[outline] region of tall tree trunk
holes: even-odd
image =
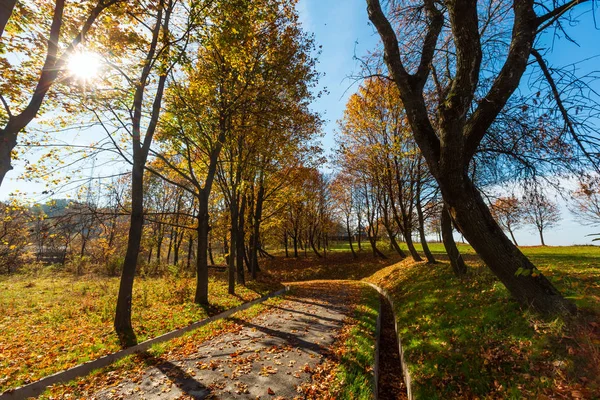
[[[186,263],[188,271],[189,270],[191,266],[191,260],[193,249],[193,240],[194,242],[193,235],[189,233],[188,240],[187,260]]]
[[[402,259],[406,258],[406,254],[401,248],[398,243],[396,239],[396,235],[393,231],[391,226],[391,222],[389,216],[389,211],[385,209],[387,208],[387,204],[382,208],[383,218],[383,224],[386,231],[390,240],[391,246]]]
[[[441,231],[443,242],[451,264],[452,269],[457,277],[461,277],[465,275],[467,271],[467,268],[453,238],[453,230],[451,217],[445,204],[442,209],[440,221],[441,221]]]
[[[260,225],[262,221],[262,216],[264,197],[264,186],[262,182],[262,171],[259,180],[259,190],[257,195],[254,215],[253,230],[251,248],[250,261],[252,278],[256,280],[258,268],[258,251],[260,231]],[[287,231],[285,231],[285,245],[286,257],[288,257],[287,238]]]
[[[245,216],[246,200],[246,196],[242,195],[241,198],[241,204],[238,212],[237,237],[236,261],[237,273],[237,283],[241,285],[245,285],[244,257],[244,249],[245,245],[244,234]]]
[[[357,257],[357,255],[355,251],[353,246],[352,233],[350,228],[349,217],[346,217],[346,225],[349,243],[349,244],[353,258],[356,259]]]
[[[362,219],[358,218],[358,226],[357,245],[359,253],[361,250],[362,252],[361,238],[362,240],[362,227],[361,220]]]
[[[412,238],[412,233],[410,229],[411,228],[408,228],[404,230],[403,235],[409,251],[413,259],[418,262],[422,260],[414,245]]]
[[[416,208],[418,220],[418,228],[420,239],[421,244],[425,255],[429,263],[436,263],[435,258],[431,252],[426,240],[424,224],[424,219],[421,202],[421,184],[419,180],[417,183],[416,204]]]
[[[309,235],[309,239],[310,245],[313,251],[318,258],[322,258],[323,256],[319,252],[315,245],[314,240],[314,233],[312,233]]]
[[[238,233],[237,229],[238,223],[237,196],[236,189],[232,190],[232,195],[230,207],[231,226],[230,231],[230,250],[229,259],[228,282],[228,293],[232,295],[235,294],[236,257],[237,249],[237,239]]]
[[[542,247],[543,246],[546,246],[544,239],[543,232],[543,230],[541,229],[539,229],[539,233]]]
[[[481,196],[470,180],[466,176],[452,189],[445,185],[442,187],[443,193],[450,203],[450,211],[464,236],[490,268],[503,283],[515,298],[523,304],[532,306],[540,312],[552,314],[556,313],[575,312],[577,308],[568,300],[564,299],[552,284],[540,273],[526,256],[509,240],[495,221]],[[527,273],[516,275],[519,268]]]
[[[171,229],[169,237],[169,241],[167,257],[167,264],[169,264],[171,257],[172,250],[173,246],[174,238],[174,227],[171,227]]]
[[[370,227],[367,231],[367,237],[370,243],[372,250],[373,256],[377,258],[378,257],[383,259],[387,259],[387,258],[377,247],[377,239],[371,232],[371,231]]]
[[[215,265],[215,262],[213,256],[212,242],[211,241],[209,236],[208,243],[208,254],[210,262],[211,265]]]
[[[283,242],[284,240],[285,256],[287,258],[289,258],[288,243],[288,236],[287,229],[284,229],[284,237]]]
[[[208,241],[210,226],[209,225],[208,202],[208,193],[201,189],[198,198],[197,231],[198,235],[197,242],[196,267],[197,282],[194,302],[196,303],[206,305],[208,304]]]
[[[163,236],[162,237],[163,232],[162,229],[159,229],[159,237],[157,243],[157,248],[156,259],[157,263],[160,263],[161,261],[161,252],[162,248]]]
[[[182,234],[176,234],[176,239],[174,251],[174,265],[177,265],[179,261],[179,253],[180,247],[182,243],[184,236],[184,232],[180,233]]]
[[[115,316],[114,323],[115,330],[123,346],[127,347],[137,343],[137,339],[133,330],[131,322],[131,313],[133,284],[136,271],[137,261],[140,249],[143,226],[143,176],[144,172],[143,163],[134,161],[134,165],[132,169],[131,184],[131,206],[130,225],[128,239],[128,243],[121,276]]]
[[[294,258],[298,258],[298,233],[297,231],[293,237]]]

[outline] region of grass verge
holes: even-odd
[[[591,306],[590,299],[600,294],[600,288],[592,283],[600,278],[600,270],[597,266],[579,265],[566,257],[560,268],[556,265],[556,259],[547,254],[547,262],[543,263],[532,257],[542,271],[552,279],[563,292],[577,303],[581,310],[578,317],[569,320],[547,319],[519,307],[502,284],[480,264],[471,265],[469,278],[461,281],[453,276],[448,263],[430,264],[405,261],[383,269],[366,279],[386,289],[394,299],[405,356],[412,379],[413,393],[417,399],[478,398],[536,398],[597,398],[600,391],[600,335],[597,306]]]
[[[353,283],[346,284],[358,286],[353,315],[345,319],[343,327],[331,349],[331,353],[313,371],[311,382],[304,385],[304,399],[324,399],[370,400],[374,398],[374,368],[377,319],[379,312],[379,295],[373,288]]]

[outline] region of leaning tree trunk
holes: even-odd
[[[518,247],[518,244],[514,235],[514,233],[512,229],[510,228],[508,228],[508,230],[510,234],[512,240],[516,247],[517,245]]]
[[[409,251],[414,261],[420,262],[422,260],[419,254],[416,249],[412,240],[412,233],[410,228],[406,228],[403,232],[403,235]]]
[[[487,265],[521,304],[532,307],[540,312],[550,314],[576,313],[576,308],[573,303],[561,296],[559,292],[536,268],[531,262],[507,237],[494,219],[479,192],[466,174],[462,174],[458,179],[448,179],[440,180],[440,188],[451,213],[461,232]]]
[[[452,222],[451,217],[446,206],[443,206],[441,213],[441,233],[444,245],[449,258],[452,269],[457,277],[461,277],[465,275],[467,271],[467,268],[454,240]]]

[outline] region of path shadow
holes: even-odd
[[[326,351],[327,349],[323,346],[319,344],[310,342],[303,339],[296,334],[284,332],[266,327],[254,324],[253,323],[233,318],[234,321],[240,324],[248,327],[253,328],[266,334],[283,340],[287,343],[297,348],[310,351],[318,354]],[[266,341],[269,340],[265,338]]]
[[[140,354],[144,357],[146,363],[162,372],[178,388],[186,395],[194,399],[204,399],[211,395],[211,390],[198,381],[197,379],[188,373],[180,366],[159,357],[156,357],[146,352]]]

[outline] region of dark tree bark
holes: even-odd
[[[167,74],[163,74],[159,77],[153,103],[150,120],[143,141],[141,139],[141,129],[142,109],[145,91],[155,59],[161,28],[164,28],[166,38],[171,14],[172,0],[165,11],[164,1],[160,1],[157,12],[156,24],[153,30],[151,42],[141,75],[140,83],[137,87],[134,95],[132,120],[133,160],[131,182],[131,208],[130,225],[127,249],[118,293],[114,324],[115,330],[123,346],[130,346],[138,342],[131,324],[131,308],[133,283],[135,276],[143,229],[143,181],[145,165],[158,121]],[[163,11],[165,15],[163,22]]]
[[[416,201],[416,208],[418,220],[418,228],[420,239],[421,244],[425,255],[429,263],[434,263],[436,262],[435,258],[431,252],[429,248],[428,244],[426,240],[424,224],[424,219],[421,201],[421,182],[419,177],[419,181],[417,182]],[[420,176],[420,163],[419,165],[419,174]]]
[[[216,265],[214,259],[213,254],[212,243],[209,236],[208,243],[208,254],[210,262],[210,265]]]
[[[0,0],[0,39],[2,36],[5,28],[12,14],[14,8],[16,4],[16,0]]]
[[[452,269],[457,277],[461,277],[465,275],[467,271],[467,268],[454,240],[452,222],[451,217],[446,206],[445,205],[442,209],[440,221],[441,221],[441,231],[443,242],[451,264]]]
[[[244,248],[245,242],[244,238],[245,228],[245,218],[246,200],[246,196],[242,195],[241,198],[241,204],[238,212],[237,237],[236,265],[237,269],[236,275],[237,279],[237,283],[241,285],[245,285],[244,257]]]
[[[516,247],[518,244],[514,235],[513,229],[509,226],[507,226],[507,230],[508,230],[512,240]]]
[[[352,237],[351,227],[350,229],[349,215],[346,218],[346,225],[349,243],[349,244],[353,258],[356,259],[357,257],[357,255],[354,249]]]
[[[262,180],[263,178],[261,171],[261,175],[259,178],[259,188],[256,200],[256,204],[254,214],[253,230],[251,247],[250,264],[251,274],[253,279],[256,279],[258,270],[258,253],[260,230],[260,225],[262,220],[262,216],[264,197],[265,192]],[[287,236],[287,231],[285,231],[284,236],[286,257],[288,257]]]
[[[188,237],[188,243],[187,258],[186,265],[189,270],[191,266],[191,261],[193,249],[193,245],[194,239],[192,234],[191,233]]]
[[[235,283],[237,252],[238,228],[238,218],[237,195],[235,188],[232,192],[233,194],[230,203],[230,215],[231,219],[230,236],[230,251],[229,258],[228,281],[228,293],[232,295],[235,294]]]
[[[563,298],[556,288],[551,284],[504,234],[494,219],[468,174],[468,167],[482,139],[508,100],[518,87],[522,76],[527,67],[533,44],[541,24],[561,15],[563,6],[539,18],[534,11],[534,0],[513,0],[514,17],[510,22],[513,26],[511,42],[503,67],[493,78],[492,86],[483,99],[474,104],[475,94],[479,86],[482,51],[479,29],[477,3],[471,0],[446,1],[444,10],[438,9],[435,1],[423,0],[424,15],[427,20],[419,65],[414,73],[409,73],[402,61],[396,33],[382,10],[379,0],[367,0],[369,17],[382,39],[384,46],[384,59],[399,91],[413,135],[441,191],[442,196],[453,219],[464,236],[487,265],[521,304],[547,314],[573,313],[577,310],[573,303]],[[444,12],[447,12],[456,51],[455,69],[452,83],[441,100],[436,125],[431,123],[423,91],[433,64],[437,41],[445,21]],[[570,7],[583,2],[575,0],[565,4]],[[517,274],[518,269],[527,273]]]
[[[298,258],[298,232],[296,231],[292,238],[293,239],[294,257],[294,258]]]
[[[542,247],[543,246],[546,246],[544,239],[543,232],[543,230],[541,229],[539,229],[539,233]]]
[[[197,282],[194,301],[198,304],[208,305],[208,246],[210,226],[209,225],[208,198],[208,191],[202,190],[198,198],[197,231],[196,273]]]

